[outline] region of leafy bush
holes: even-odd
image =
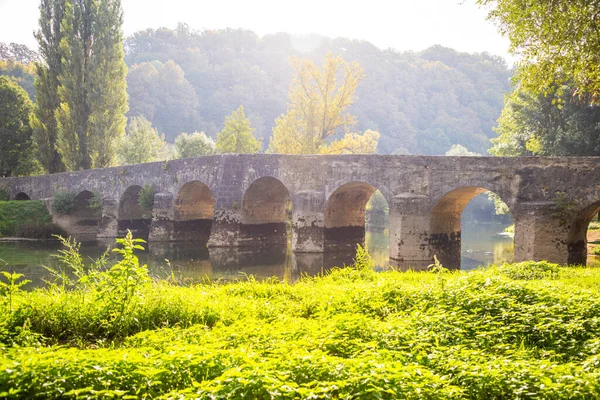
[[[151,211],[153,206],[154,200],[154,190],[152,185],[144,185],[141,189],[138,196],[138,204],[141,209],[147,212]]]
[[[1,187],[0,188],[0,201],[8,201],[9,199],[9,193],[8,189]]]
[[[75,202],[76,194],[72,192],[66,191],[57,191],[54,195],[52,205],[52,211],[58,214],[70,214],[73,210],[75,206]]]
[[[88,208],[92,210],[98,210],[102,209],[103,205],[103,199],[102,195],[98,192],[94,191],[92,196],[88,201]]]
[[[290,285],[271,280],[261,283],[251,277],[243,281],[221,284],[206,283],[190,287],[179,287],[165,281],[151,281],[134,255],[140,244],[129,236],[120,241],[120,261],[110,269],[82,269],[76,243],[70,243],[61,255],[73,279],[71,287],[56,286],[31,292],[12,290],[11,310],[6,300],[0,301],[0,376],[0,398],[94,398],[117,397],[146,398],[321,398],[500,399],[519,398],[586,399],[600,397],[600,318],[600,269],[574,267],[566,269],[545,262],[517,264],[459,273],[372,271],[369,253],[359,247],[355,265]],[[445,285],[437,284],[442,276]]]
[[[8,201],[4,202],[0,201],[0,236],[16,236],[30,238],[47,238],[55,233],[59,233],[63,230],[52,224],[52,218],[43,201],[32,200],[30,201]]]
[[[526,261],[518,263],[506,264],[502,265],[499,269],[500,273],[509,277],[512,279],[524,280],[541,279],[552,279],[558,276],[559,269],[559,265],[545,261],[533,262],[535,261]]]

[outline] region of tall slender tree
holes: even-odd
[[[59,46],[63,36],[63,30],[61,25],[65,12],[65,0],[41,0],[40,7],[39,30],[34,34],[38,42],[41,61],[36,64],[36,78],[35,82],[36,96],[36,102],[31,122],[34,140],[37,150],[37,157],[45,172],[52,173],[64,171],[65,167],[56,148],[57,134],[57,123],[55,114],[60,105],[58,90],[59,83],[58,79],[62,66],[61,55],[59,51]]]
[[[58,94],[61,102],[56,114],[58,122],[58,134],[57,147],[67,168],[73,170],[108,167],[114,162],[116,141],[123,135],[126,123],[127,100],[125,79],[127,70],[124,61],[122,27],[122,12],[120,0],[65,0],[65,14],[62,25],[64,35],[59,48],[62,59],[59,80]]]
[[[254,135],[254,130],[251,126],[250,121],[245,115],[243,106],[241,106],[226,117],[223,130],[217,135],[216,148],[217,152],[222,153],[258,153],[261,149],[261,143]]]

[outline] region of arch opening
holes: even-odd
[[[590,205],[579,212],[571,226],[568,237],[568,264],[588,265],[588,261],[596,263],[600,261],[600,225],[598,218],[598,214],[600,211],[600,201]]]
[[[213,222],[215,199],[213,193],[207,185],[199,181],[191,181],[183,185],[178,194],[175,202],[174,223],[174,235],[176,240],[183,241],[199,241],[206,244],[210,236]]]
[[[478,266],[507,261],[512,261],[514,252],[513,235],[510,231],[513,221],[507,206],[502,201],[499,196],[485,188],[477,187],[462,187],[445,194],[437,203],[431,211],[429,238],[432,254],[437,256],[441,263],[448,268],[457,269],[470,269]],[[505,214],[497,214],[497,208],[504,208]],[[487,196],[490,192],[494,196]]]
[[[151,210],[145,210],[140,207],[139,202],[139,198],[142,187],[137,185],[132,185],[126,189],[121,197],[119,205],[118,222],[118,235],[121,237],[126,235],[127,229],[131,231],[133,236],[147,240],[148,239],[152,214]]]
[[[31,200],[30,196],[27,194],[23,192],[19,192],[21,193],[16,194],[13,200],[20,201]]]
[[[388,223],[386,215],[389,211],[387,200],[374,186],[364,182],[350,182],[339,187],[330,196],[325,207],[324,230],[324,250],[328,252],[342,250],[353,252],[357,244],[364,246],[366,241],[367,225],[372,231],[376,230],[387,233]],[[379,241],[386,241],[377,245],[389,248],[387,237],[384,233]]]
[[[70,214],[63,216],[54,216],[60,220],[61,225],[66,224],[65,227],[67,231],[79,241],[96,241],[99,228],[99,224],[102,214],[101,208],[95,206],[90,201],[94,198],[94,194],[90,191],[83,189],[75,198],[73,209]]]
[[[285,245],[291,240],[291,219],[292,205],[290,193],[284,184],[274,177],[261,177],[254,181],[248,188],[244,194],[242,207],[240,231],[240,245],[258,245],[262,246]]]

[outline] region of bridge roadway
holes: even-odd
[[[227,154],[33,177],[0,178],[0,187],[8,188],[12,199],[44,199],[50,210],[56,191],[77,192],[76,206],[69,215],[53,214],[54,221],[80,240],[121,236],[127,228],[152,241],[196,241],[207,246],[258,246],[285,242],[287,238],[287,205],[290,200],[292,247],[295,252],[324,252],[354,246],[365,239],[364,216],[366,203],[375,190],[380,190],[390,206],[390,258],[403,261],[429,261],[436,255],[444,262],[460,260],[461,233],[460,214],[471,199],[487,190],[496,193],[509,207],[515,223],[515,260],[547,260],[560,263],[586,263],[586,227],[600,208],[600,158],[491,157],[396,156],[374,155],[249,155]],[[143,185],[152,185],[154,192],[152,210],[142,210],[138,203],[138,197]],[[103,199],[101,209],[93,210],[86,205],[95,192]]]

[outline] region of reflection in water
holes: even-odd
[[[279,247],[262,249],[254,248],[206,248],[190,242],[147,243],[147,250],[139,253],[140,261],[148,265],[152,275],[160,278],[175,277],[179,282],[190,283],[206,280],[224,280],[245,279],[245,275],[252,275],[259,279],[274,277],[287,282],[294,282],[304,275],[317,275],[337,266],[352,265],[354,256],[353,252],[311,253],[293,253],[289,248]],[[497,234],[503,231],[505,224],[496,223],[463,227],[462,254],[462,266],[445,266],[451,269],[471,269],[478,266],[512,260],[513,243],[511,238]],[[57,268],[58,261],[53,255],[59,247],[58,242],[0,242],[0,269],[22,273],[36,285],[43,285],[43,279],[50,279],[49,274],[41,265]],[[390,265],[388,244],[389,238],[388,230],[381,232],[366,232],[366,243],[377,270],[382,270]],[[114,242],[104,243],[85,243],[80,247],[85,260],[94,259],[101,255],[109,244]],[[430,262],[406,262],[401,264],[391,263],[394,267],[404,270],[411,268],[418,270],[425,269]]]

